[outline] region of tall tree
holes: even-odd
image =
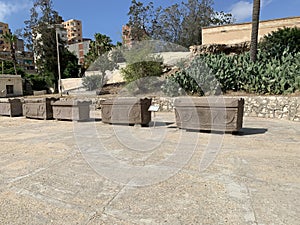
[[[107,71],[112,71],[118,67],[117,63],[114,58],[111,50],[115,47],[112,43],[111,38],[105,35],[97,32],[94,36],[95,40],[90,42],[89,51],[85,58],[85,63],[84,68],[94,72],[94,75],[90,76],[83,77],[83,85],[89,90],[100,89],[106,84],[107,80]]]
[[[85,58],[85,69],[86,69],[100,56],[110,51],[114,47],[115,47],[112,43],[112,42],[111,38],[103,34],[99,33],[95,33],[94,35],[94,39],[96,40],[90,42],[89,48],[89,52],[87,54]]]
[[[182,29],[180,41],[180,44],[184,46],[188,47],[191,45],[200,45],[202,42],[202,37],[201,33],[202,31],[202,27],[210,25],[212,16],[214,13],[214,11],[212,7],[213,1],[211,0],[201,0],[203,1],[195,0],[188,0],[188,2],[187,3],[183,3],[184,6],[183,11],[185,16],[182,23]]]
[[[153,6],[153,2],[151,2],[147,5],[145,5],[141,2],[134,0],[132,0],[131,5],[129,9],[128,15],[129,17],[129,21],[127,25],[130,27],[130,35],[132,40],[137,41],[141,41],[147,39],[149,36],[149,29],[153,15],[153,11],[154,7]]]
[[[16,66],[17,63],[15,51],[16,46],[17,36],[13,34],[9,33],[6,33],[2,35],[2,36],[7,43],[9,44],[10,48],[11,59],[12,59],[14,69],[15,73],[15,75],[17,75],[17,71]]]
[[[259,25],[260,7],[260,0],[253,0],[253,5],[252,22],[252,28],[251,37],[250,52],[250,56],[252,61],[255,62],[257,58],[257,54],[258,38]]]
[[[60,23],[58,13],[53,9],[53,5],[51,0],[33,0],[33,6],[30,11],[31,15],[29,20],[24,21],[25,25],[24,34],[24,38],[26,39],[27,47],[30,50],[34,51],[35,63],[39,75],[43,77],[49,86],[50,87],[58,87],[58,68],[57,63],[56,40],[56,31],[55,24]]]
[[[216,25],[232,23],[232,16],[223,12],[217,12],[212,8],[213,0],[189,0],[180,4],[174,4],[165,8],[161,7],[156,8],[155,10],[152,2],[145,6],[143,3],[133,0],[128,15],[130,16],[128,25],[131,26],[132,32],[132,39],[135,40],[140,41],[142,35],[146,34],[152,38],[178,44],[187,47],[192,45],[201,44],[202,40],[202,27],[212,25]]]
[[[30,11],[30,19],[25,21],[25,27],[23,36],[26,41],[26,47],[34,52],[35,58],[35,62],[38,72],[39,76],[43,77],[47,83],[49,87],[55,87],[55,90],[58,86],[58,80],[59,76],[58,71],[57,51],[56,48],[57,44],[56,39],[56,32],[61,33],[61,24],[62,20],[57,11],[54,10],[52,0],[33,0],[33,6]],[[63,75],[67,76],[75,76],[76,70],[73,66],[67,64],[74,64],[73,57],[69,57],[71,53],[65,48],[66,40],[61,39],[59,34],[59,41],[60,68]],[[68,68],[66,72],[65,71],[66,68]],[[70,75],[69,73],[73,73]]]
[[[182,22],[183,16],[179,4],[175,4],[165,8],[160,7],[156,9],[154,17],[152,20],[151,32],[151,35],[154,39],[166,41],[167,42],[178,43],[181,34],[182,26]]]

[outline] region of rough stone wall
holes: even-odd
[[[190,51],[194,56],[200,54],[209,54],[207,53],[214,54],[222,53],[229,54],[240,54],[242,53],[250,50],[250,42],[241,42],[243,43],[233,44],[214,44],[202,45],[198,45],[190,46]]]
[[[262,97],[258,97],[242,97],[245,99],[245,103],[244,112],[245,116],[259,117],[266,118],[271,118],[286,119],[300,122],[300,97],[286,97],[278,96]]]
[[[300,97],[295,97],[273,96],[235,96],[235,98],[244,98],[245,102],[244,111],[244,116],[252,117],[271,118],[286,119],[288,120],[300,122]],[[162,98],[154,98],[151,104],[156,104],[160,105],[160,111],[167,112],[172,112],[174,109],[174,102],[175,98],[160,97]]]
[[[167,97],[161,97],[157,98],[152,98],[152,105],[159,105],[160,107],[159,111],[166,112],[173,112],[174,110],[174,104],[175,98]]]

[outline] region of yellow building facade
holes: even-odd
[[[252,23],[248,23],[232,24],[228,25],[218,26],[206,27],[202,29],[202,45],[213,44],[237,44],[242,42],[246,42],[251,40],[251,35]],[[287,18],[275,19],[272,20],[260,21],[259,28],[259,39],[265,35],[270,33],[270,32],[278,30],[279,28],[290,27],[300,27],[300,17],[291,17]]]

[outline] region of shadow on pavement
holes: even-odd
[[[234,132],[233,134],[239,136],[252,135],[263,134],[267,132],[269,130],[265,128],[244,128],[240,129],[238,132]]]
[[[149,123],[149,127],[161,127],[165,126],[168,127],[170,125],[174,124],[174,122],[166,122],[156,121],[152,121]]]

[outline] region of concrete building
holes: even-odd
[[[16,57],[18,64],[18,66],[24,69],[27,73],[31,73],[32,74],[36,73],[34,60],[34,56],[33,52],[23,51],[25,52],[18,53],[17,52]]]
[[[123,25],[122,28],[122,39],[123,45],[128,46],[132,46],[132,45],[134,41],[138,41],[134,36],[132,32],[132,28],[128,25]],[[145,30],[142,30],[142,28],[139,32],[140,39],[147,38],[148,36],[148,35]]]
[[[63,22],[62,23],[67,31],[67,36],[68,44],[72,44],[80,42],[82,42],[83,38],[82,37],[82,24],[80,20],[70,19],[72,20],[70,20]]]
[[[21,76],[17,75],[0,75],[0,97],[7,97],[22,96],[23,94],[23,89],[22,80]]]
[[[83,39],[82,42],[70,44],[67,47],[69,51],[76,55],[78,59],[78,63],[81,65],[85,64],[84,63],[84,57],[89,51],[89,45],[91,40],[89,39]]]
[[[248,23],[232,24],[228,25],[218,26],[206,27],[202,29],[202,45],[213,44],[235,44],[243,42],[251,41],[251,35],[252,23],[250,22]],[[280,28],[287,27],[300,27],[300,17],[290,17],[288,18],[284,18],[262,21],[260,21],[259,28],[259,39],[265,35]]]
[[[15,44],[16,50],[16,52],[21,52],[19,53],[24,52],[25,48],[24,50],[24,40],[19,38],[17,38],[16,45]]]
[[[25,51],[24,45],[24,41],[22,39],[18,38],[17,39],[15,45],[15,54],[18,66],[25,70],[26,72],[31,73],[35,73],[35,69],[33,57],[33,53],[31,52]],[[0,22],[0,60],[3,61],[10,61],[12,60],[11,55],[10,46],[2,37],[1,39],[1,34],[10,33],[11,33],[10,29],[8,24]]]
[[[131,27],[128,25],[123,25],[122,28],[122,39],[123,45],[127,46],[131,46],[133,39],[131,33]]]

